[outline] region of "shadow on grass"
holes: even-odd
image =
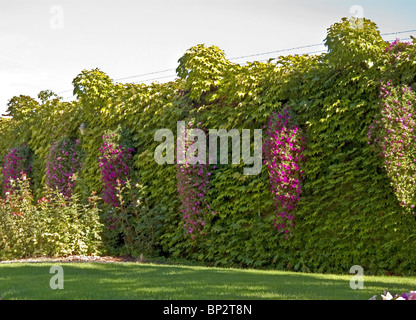
[[[172,266],[132,263],[60,263],[64,271],[64,290],[52,290],[49,285],[50,279],[54,274],[49,273],[52,263],[40,263],[30,264],[14,263],[12,264],[0,264],[0,298],[5,299],[92,299],[96,300],[113,299],[140,299],[175,300],[184,299],[189,300],[198,299],[202,300],[289,299],[305,299],[322,300],[353,299],[366,300],[375,294],[379,296],[385,289],[393,294],[400,293],[416,289],[416,279],[409,278],[368,276],[364,278],[364,290],[354,290],[350,288],[350,280],[353,275],[334,275],[252,270],[227,269],[183,266]]]

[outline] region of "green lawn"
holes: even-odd
[[[384,289],[394,294],[405,292],[416,289],[416,278],[368,276],[364,277],[364,289],[352,290],[349,285],[352,275],[337,275],[234,269],[188,266],[180,266],[134,263],[55,263],[62,266],[64,271],[64,289],[52,290],[49,285],[50,279],[54,274],[49,273],[52,263],[9,263],[0,265],[0,298],[5,299],[155,299],[161,300],[176,299],[215,299],[219,300],[226,299],[236,300],[249,299],[356,299],[365,300],[376,294],[379,298]]]

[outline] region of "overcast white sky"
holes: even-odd
[[[376,22],[381,32],[386,33],[416,29],[416,0],[369,0],[365,1],[335,0],[144,0],[37,0],[0,0],[0,113],[4,113],[8,100],[13,96],[23,94],[36,97],[40,90],[50,89],[66,98],[72,95],[72,79],[84,69],[99,68],[115,79],[175,68],[178,60],[188,48],[197,44],[216,45],[225,51],[228,58],[236,57],[319,43],[323,42],[328,27],[342,18],[351,16],[350,8],[356,4],[362,7],[364,16]],[[125,80],[131,82],[166,77],[155,80],[162,82],[174,79],[174,70]],[[286,53],[299,53],[325,50],[323,45]],[[274,54],[235,60],[241,62],[266,59]],[[409,32],[395,36],[385,36],[386,40],[409,37]]]

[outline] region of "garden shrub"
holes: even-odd
[[[112,206],[103,212],[104,225],[108,228],[103,237],[105,249],[109,254],[138,256],[143,255],[155,256],[159,253],[158,242],[156,235],[158,229],[162,223],[163,217],[158,216],[156,212],[149,207],[146,197],[146,187],[137,183],[132,185],[128,178],[124,184],[118,183],[115,189],[115,193],[117,198],[117,206]]]
[[[0,201],[0,259],[4,259],[41,256],[64,256],[73,254],[86,255],[100,254],[101,244],[101,226],[97,204],[97,196],[92,195],[87,204],[81,204],[77,196],[73,195],[68,198],[61,193],[49,189],[45,196],[35,202],[29,187],[29,180],[24,173],[21,178],[16,179],[11,183],[14,190],[7,198]]]

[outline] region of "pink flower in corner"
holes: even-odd
[[[408,294],[408,300],[416,300],[416,291],[410,291]]]

